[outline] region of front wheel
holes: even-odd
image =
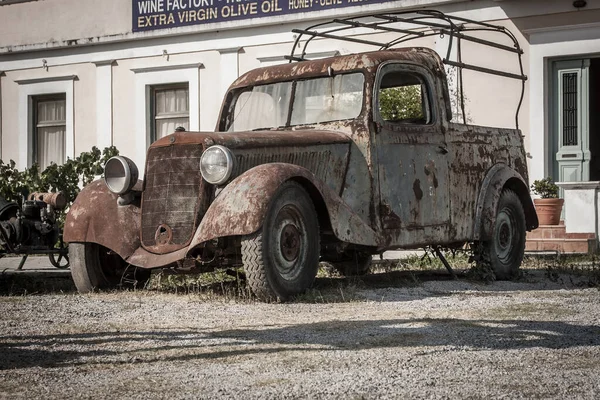
[[[150,270],[135,267],[128,264],[118,255],[106,248],[98,244],[92,243],[69,243],[69,255],[71,266],[71,274],[77,290],[81,293],[86,293],[101,289],[114,289],[118,287],[143,287],[150,277]]]
[[[526,234],[525,219],[524,209],[520,200],[516,193],[507,189],[502,192],[498,205],[495,222],[490,240],[485,242],[481,243],[480,250],[483,254],[479,254],[477,258],[479,263],[488,263],[494,273],[496,279],[502,280],[514,278],[518,276],[519,270],[524,254]]]
[[[300,184],[288,181],[281,186],[271,201],[262,227],[256,233],[242,237],[241,247],[243,263],[250,289],[261,300],[279,300],[284,301],[295,295],[302,293],[312,285],[317,272],[320,247],[318,219],[310,197]]]

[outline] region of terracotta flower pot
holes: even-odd
[[[540,225],[558,225],[560,221],[560,217],[564,201],[564,199],[558,198],[547,198],[541,199],[534,199],[534,203]]]

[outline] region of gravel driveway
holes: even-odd
[[[578,288],[567,275],[550,280],[543,271],[528,271],[526,280],[485,285],[466,281],[428,280],[416,284],[385,287],[367,282],[356,287],[339,302],[300,302],[285,304],[266,304],[222,298],[206,299],[198,295],[169,294],[146,291],[85,295],[51,293],[40,295],[0,297],[0,398],[20,399],[85,398],[270,398],[274,399],[291,398],[587,398],[600,398],[600,291],[596,288]]]

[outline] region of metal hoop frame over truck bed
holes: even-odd
[[[442,60],[444,64],[457,68],[461,110],[464,122],[466,118],[464,102],[462,70],[465,69],[522,81],[521,94],[515,114],[515,122],[518,130],[518,120],[520,109],[522,105],[527,77],[524,73],[522,59],[523,51],[513,33],[503,26],[480,22],[465,18],[450,15],[434,10],[414,10],[400,12],[371,14],[345,18],[337,18],[330,21],[313,25],[305,29],[295,29],[291,31],[297,35],[291,54],[285,58],[291,62],[296,61],[306,61],[307,49],[314,38],[325,38],[374,46],[382,50],[393,48],[412,40],[437,35],[449,37],[446,55]],[[462,54],[461,43],[465,40],[502,51],[516,54],[518,59],[519,73],[512,73],[493,68],[462,62]],[[371,29],[375,33],[396,33],[400,35],[388,42],[380,42],[344,35],[357,28]],[[513,45],[509,46],[473,36],[472,32],[489,32],[503,35],[509,38]],[[456,59],[451,59],[455,40],[456,41]],[[306,39],[304,46],[299,44]]]

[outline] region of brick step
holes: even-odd
[[[565,225],[543,225],[538,228],[532,231],[527,233],[527,240],[532,239],[595,239],[595,233],[567,233]]]
[[[556,251],[562,253],[592,253],[596,251],[597,244],[595,239],[575,239],[565,238],[531,239],[527,237],[525,251]]]

